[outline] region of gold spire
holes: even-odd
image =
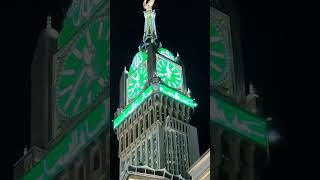
[[[144,0],[143,5],[144,9],[148,10],[146,11],[151,11],[155,0],[149,0],[147,3],[147,0]]]

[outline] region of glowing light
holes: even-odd
[[[172,89],[165,86],[166,85],[159,84],[159,88],[153,88],[153,86],[156,87],[158,86],[153,85],[149,86],[140,96],[124,109],[122,113],[114,120],[113,124],[113,128],[117,128],[121,123],[125,121],[128,116],[141,104],[154,92],[159,92],[176,100],[192,108],[196,107],[197,105],[198,104],[194,102],[194,100]]]
[[[210,99],[210,120],[217,125],[223,126],[223,127],[241,135],[244,137],[249,139],[266,148],[268,144],[267,133],[267,124],[265,120],[255,115],[245,111],[235,105],[227,102],[219,96],[213,95]]]
[[[152,94],[152,86],[149,86],[138,98],[125,108],[123,112],[115,119],[113,124],[113,128],[117,128],[130,114],[132,114],[133,111],[136,110],[137,107]]]
[[[277,131],[273,130],[271,130],[268,134],[268,136],[267,137],[270,143],[275,144],[279,142],[280,138],[281,138],[279,133]]]

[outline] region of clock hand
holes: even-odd
[[[82,70],[80,76],[75,85],[74,88],[73,88],[71,93],[68,99],[63,108],[65,109],[63,110],[66,110],[70,104],[72,100],[75,96],[76,91],[78,88],[78,87],[80,84],[86,72],[85,68],[83,69]]]
[[[168,76],[168,73],[163,73],[165,74],[159,73],[157,74],[160,76]]]
[[[169,63],[167,63],[166,70],[167,70],[168,78],[170,78],[171,74],[170,68],[169,67]]]

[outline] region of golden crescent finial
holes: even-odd
[[[147,0],[144,0],[143,5],[144,9],[148,10],[152,10],[153,5],[155,0],[149,0],[147,3]]]

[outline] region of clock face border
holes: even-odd
[[[110,75],[110,16],[105,13],[102,13],[92,18],[89,23],[85,24],[71,40],[61,49],[57,51],[53,58],[55,63],[54,78],[54,97],[53,95],[54,100],[55,116],[59,120],[81,119],[84,116],[94,108],[96,104],[100,102],[106,95],[109,91]],[[72,49],[76,46],[80,39],[90,27],[100,21],[108,23],[107,28],[107,38],[106,42],[108,43],[107,48],[107,53],[106,68],[107,73],[106,82],[105,81],[106,86],[102,87],[98,94],[99,94],[92,103],[88,105],[81,111],[70,116],[65,114],[59,107],[58,102],[58,98],[59,98],[57,94],[58,90],[58,84],[60,80],[61,76],[60,74],[64,68],[64,63],[72,53]]]
[[[135,71],[131,73],[129,77],[127,78],[126,83],[126,96],[127,104],[129,104],[131,102],[143,92],[148,83],[148,76],[149,78],[148,70],[147,61],[144,61],[143,63],[139,65],[139,66]],[[140,69],[145,69],[146,71],[146,77],[147,75],[146,81],[143,85],[142,89],[133,97],[131,98],[129,98],[129,82],[133,77]]]
[[[222,12],[218,10],[213,7],[210,7],[210,25],[213,24],[216,26],[218,33],[221,33],[221,36],[224,40],[225,52],[224,54],[226,62],[225,72],[221,75],[222,77],[220,79],[216,80],[211,79],[211,74],[210,77],[210,86],[216,87],[217,86],[222,86],[228,84],[233,83],[234,76],[233,51],[231,38],[232,40],[231,32],[230,17]],[[210,63],[212,62],[211,55],[210,56]],[[210,69],[211,71],[211,66]],[[227,81],[232,81],[230,82]]]
[[[176,58],[174,56],[172,52],[165,48],[161,47],[157,49],[157,54],[159,54],[168,59],[172,61],[176,62]]]
[[[184,82],[183,75],[183,73],[182,66],[176,63],[176,62],[169,59],[162,55],[157,53],[156,56],[156,71],[158,74],[158,62],[161,61],[166,61],[171,64],[174,64],[172,65],[176,67],[175,68],[179,70],[180,76],[181,78],[180,83],[181,81],[180,86],[176,87],[173,87],[163,80],[162,79],[159,75],[158,75],[161,80],[163,83],[171,88],[175,89],[182,90]]]

